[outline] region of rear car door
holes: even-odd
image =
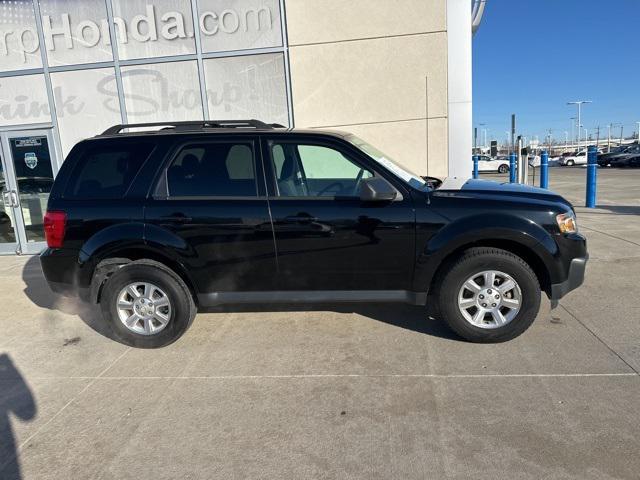
[[[265,191],[262,163],[256,160],[257,140],[252,135],[214,136],[195,136],[177,143],[163,169],[152,196],[148,199],[145,210],[145,238],[149,244],[177,256],[192,277],[199,294],[236,291],[269,290],[276,271],[275,248]]]
[[[335,139],[316,136],[264,136],[262,143],[270,207],[278,252],[278,290],[410,290],[414,268],[415,216],[411,195],[397,179],[386,178],[402,193],[402,199],[390,202],[362,202],[359,196],[359,186],[362,179],[381,174],[374,169],[373,161],[354,147]]]

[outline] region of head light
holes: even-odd
[[[572,212],[567,212],[556,216],[556,221],[561,233],[574,233],[578,231],[578,229],[575,214]]]

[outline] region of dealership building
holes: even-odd
[[[113,124],[212,119],[255,119],[287,126],[341,129],[354,133],[416,172],[434,176],[468,176],[471,148],[471,44],[473,12],[471,0],[0,0],[0,147],[4,215],[0,220],[0,253],[33,253],[42,248],[42,219],[50,183],[71,147],[80,140],[100,133]]]

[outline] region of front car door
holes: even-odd
[[[145,207],[145,237],[151,246],[164,249],[168,245],[192,277],[203,304],[216,303],[216,297],[221,292],[268,290],[276,274],[275,246],[271,226],[262,170],[257,142],[253,136],[229,136],[215,135],[214,139],[205,136],[182,140],[175,145],[162,173],[155,191]]]
[[[395,202],[362,202],[359,196],[359,187],[362,180],[373,175],[383,176],[372,160],[347,142],[333,137],[294,135],[280,136],[275,134],[263,136],[262,147],[270,206],[278,255],[278,290],[349,291],[411,290],[414,264],[415,238],[415,215],[411,194],[399,181],[386,171],[386,177],[402,194]]]

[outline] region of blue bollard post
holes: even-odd
[[[591,208],[595,208],[596,204],[597,173],[597,150],[595,146],[588,146],[587,167],[587,174],[586,197],[586,207]]]
[[[540,182],[540,188],[548,189],[548,151],[541,151],[541,159]]]
[[[479,175],[479,170],[478,172],[479,166],[478,167],[479,159],[479,155],[473,155],[472,160],[473,158],[473,178],[476,179],[477,179]]]
[[[509,156],[509,179],[510,183],[515,183],[517,176],[516,178],[517,169],[516,165],[517,157],[515,152],[511,152]]]

